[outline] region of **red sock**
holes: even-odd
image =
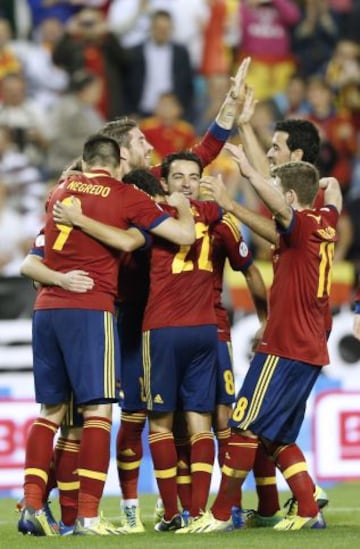
[[[149,442],[154,468],[155,477],[157,481],[159,492],[165,508],[165,520],[169,520],[178,513],[177,498],[176,469],[177,460],[176,451],[173,435],[172,433],[157,433],[153,432],[149,434]]]
[[[78,517],[97,517],[99,504],[103,491],[107,475],[110,457],[110,442],[111,420],[104,417],[98,417],[94,416],[84,419],[84,423],[78,462],[78,473],[80,482],[80,486],[78,508]]]
[[[292,492],[298,503],[298,515],[305,517],[315,517],[318,511],[318,507],[314,497],[315,486],[310,476],[307,471],[307,466],[304,455],[296,444],[290,444],[278,448],[275,454],[276,461]]]
[[[191,446],[189,438],[179,438],[175,437],[175,443],[177,455],[177,490],[181,505],[184,510],[190,510],[191,506],[192,483],[190,467],[191,453]]]
[[[225,461],[222,470],[222,477],[219,492],[211,509],[213,514],[217,519],[225,521],[230,519],[231,514],[231,508],[235,499],[241,503],[241,486],[248,473],[252,468],[254,463],[258,442],[256,438],[249,437],[236,433],[232,433],[225,456]]]
[[[258,513],[263,516],[270,516],[276,513],[280,508],[279,498],[276,483],[276,467],[274,462],[268,455],[263,445],[259,444],[257,451],[253,470],[255,478],[258,498]]]
[[[54,450],[51,461],[48,475],[48,479],[44,495],[44,503],[47,503],[49,499],[51,491],[55,488],[57,487],[56,476],[54,458]]]
[[[225,428],[227,429],[222,429],[215,432],[218,444],[218,460],[220,468],[221,469],[224,463],[226,449],[229,441],[231,437],[231,429],[229,428]]]
[[[208,432],[205,432],[196,434],[191,437],[191,469],[192,491],[192,496],[190,514],[193,518],[199,516],[201,511],[205,511],[209,495],[211,479],[215,454],[214,438],[212,433]]]
[[[146,412],[139,411],[137,412],[125,412],[123,411],[121,415],[121,422],[117,437],[116,447],[117,455],[117,467],[120,486],[123,499],[135,499],[139,496],[137,491],[140,466],[143,453],[142,446],[142,433],[147,417]]]
[[[78,463],[80,448],[80,440],[68,440],[59,436],[55,450],[55,463],[56,467],[57,483],[59,491],[59,501],[61,509],[61,520],[66,525],[73,525],[78,513],[78,507],[79,487],[80,485],[78,473]]]
[[[27,439],[26,448],[25,471],[24,491],[25,505],[33,507],[35,509],[41,509],[44,501],[53,448],[53,441],[59,425],[40,417],[34,421]]]

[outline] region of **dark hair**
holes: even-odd
[[[199,157],[194,153],[190,151],[179,151],[181,152],[172,153],[166,156],[163,160],[161,164],[161,177],[167,180],[170,171],[171,165],[174,161],[179,160],[183,160],[195,162],[199,167],[200,177],[203,171],[203,167]]]
[[[129,172],[123,177],[122,181],[125,183],[134,185],[148,194],[153,197],[159,195],[165,197],[165,193],[160,183],[156,178],[150,171],[142,169],[134,169]]]
[[[273,176],[278,176],[281,182],[281,186],[284,191],[295,190],[299,203],[302,206],[307,206],[312,205],[319,188],[319,173],[316,167],[312,163],[301,161],[292,161],[280,165],[273,168],[271,172]]]
[[[172,16],[170,12],[166,10],[162,10],[160,9],[152,12],[151,17],[152,22],[155,19],[159,17],[164,17],[172,21]]]
[[[303,152],[302,160],[309,163],[314,164],[316,163],[319,155],[320,147],[320,138],[319,133],[314,124],[309,121],[300,119],[289,119],[276,122],[275,127],[275,131],[288,133],[287,144],[290,151],[293,151],[300,148]]]
[[[101,166],[106,166],[112,168],[116,168],[120,163],[120,149],[118,144],[114,139],[98,134],[94,134],[87,139],[83,148],[82,160],[90,166],[100,165]]]
[[[129,147],[130,142],[130,138],[129,133],[132,129],[138,126],[136,121],[126,116],[124,116],[111,121],[107,122],[99,132],[100,134],[111,138],[115,140],[120,146]]]

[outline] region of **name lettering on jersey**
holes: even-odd
[[[332,227],[329,226],[324,229],[320,229],[316,231],[323,239],[328,240],[333,240],[336,234],[336,230]]]
[[[96,195],[100,196],[104,198],[108,197],[111,191],[111,187],[108,186],[98,185],[90,183],[86,183],[81,181],[72,180],[66,185],[66,189],[73,192],[74,191],[81,193]]]

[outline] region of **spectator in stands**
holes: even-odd
[[[79,69],[86,69],[96,73],[103,83],[102,93],[99,99],[97,107],[98,111],[105,119],[109,120],[126,113],[123,97],[123,87],[126,71],[128,67],[128,57],[125,50],[121,47],[116,36],[109,30],[105,16],[100,10],[86,8],[70,19],[66,26],[64,35],[56,45],[53,52],[53,59],[56,64],[66,70],[70,74]]]
[[[4,78],[6,75],[21,72],[22,68],[21,62],[19,58],[13,48],[11,43],[12,33],[11,27],[9,22],[4,18],[0,18],[0,80]],[[1,100],[1,94],[0,97]]]
[[[268,99],[273,95],[284,90],[289,77],[295,70],[295,61],[291,48],[291,33],[292,29],[300,19],[300,12],[296,3],[292,0],[244,0],[239,3],[238,16],[234,21],[238,25],[239,33],[238,53],[240,57],[250,56],[252,60],[247,81],[255,89],[257,99]]]
[[[308,83],[308,91],[307,95],[310,108],[309,114],[305,117],[315,124],[319,129],[322,139],[322,150],[320,154],[320,161],[323,165],[319,164],[323,176],[332,176],[338,179],[343,193],[346,193],[349,188],[351,180],[353,158],[357,149],[357,141],[355,129],[352,124],[350,114],[344,111],[337,110],[334,95],[330,87],[326,82],[324,78],[319,76],[313,76]]]
[[[32,227],[33,235],[37,232],[43,210],[43,203],[45,198],[46,186],[39,169],[31,164],[27,156],[23,153],[19,151],[13,137],[12,129],[5,125],[0,125],[0,181],[7,187],[7,203],[12,209],[23,216],[23,219],[32,220],[33,229]]]
[[[140,44],[129,50],[131,55],[131,64],[126,82],[128,107],[130,113],[145,117],[154,114],[159,96],[163,93],[171,91],[176,95],[183,108],[185,119],[190,121],[193,114],[193,81],[194,75],[191,65],[189,53],[186,47],[173,42],[173,28],[172,19],[168,11],[157,11],[152,14],[150,34],[149,38]]]
[[[209,0],[113,0],[109,9],[108,17],[111,28],[118,36],[121,43],[124,47],[133,47],[142,43],[148,36],[151,23],[151,14],[156,11],[164,10],[170,13],[173,23],[173,41],[187,47],[189,51],[192,66],[196,71],[200,64],[202,48],[204,27],[207,21],[209,12],[207,4]]]
[[[56,44],[64,34],[64,27],[62,22],[54,17],[44,19],[39,24],[33,40],[18,40],[12,43],[13,48],[21,61],[23,66],[24,75],[27,81],[27,85],[28,95],[47,110],[56,102],[60,94],[66,89],[68,81],[68,76],[66,72],[55,65],[52,58],[52,53]]]
[[[155,112],[153,117],[143,119],[140,123],[140,128],[149,142],[153,145],[154,149],[153,153],[154,157],[153,162],[158,163],[166,156],[175,150],[185,150],[189,149],[195,144],[197,137],[194,127],[188,122],[182,119],[182,108],[177,98],[174,93],[169,92],[163,94],[159,97]]]
[[[307,82],[301,74],[296,72],[290,76],[288,83],[284,92],[277,94],[272,97],[272,101],[277,109],[280,118],[299,118],[308,113],[309,111],[309,107],[306,95],[307,89]]]
[[[44,19],[51,17],[56,17],[65,24],[77,13],[82,9],[86,7],[97,8],[101,8],[105,13],[109,6],[110,0],[53,0],[44,2],[44,0],[26,0],[30,8],[32,23],[32,27],[35,31],[40,23],[41,24]]]
[[[331,11],[327,0],[303,0],[302,15],[300,22],[294,30],[292,47],[293,51],[296,56],[299,67],[303,75],[307,77],[318,73],[329,60],[338,39],[338,28],[334,17]]]
[[[38,166],[41,170],[44,163],[48,144],[49,128],[45,109],[39,104],[27,97],[27,83],[23,75],[11,73],[7,75],[1,82],[0,123],[7,125],[12,129],[16,144],[20,152],[24,152],[28,158],[31,164]]]
[[[49,124],[52,134],[50,142],[48,158],[48,170],[51,177],[58,178],[66,166],[70,165],[76,156],[80,156],[84,143],[88,136],[98,131],[104,125],[105,120],[95,109],[102,91],[102,83],[99,77],[88,71],[80,69],[72,74],[68,91],[65,95],[61,97],[49,115]]]

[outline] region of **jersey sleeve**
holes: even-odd
[[[42,228],[41,230],[35,238],[31,248],[29,252],[30,255],[36,255],[42,258],[44,258],[45,254],[45,238],[44,229]]]
[[[209,164],[218,156],[222,149],[230,134],[230,131],[220,127],[216,122],[213,122],[204,136],[202,140],[191,149],[193,153],[194,153],[199,157],[203,167],[207,166]]]
[[[162,223],[166,219],[170,217],[169,214],[164,211],[163,208],[144,192],[129,185],[129,187],[126,198],[126,207],[125,211],[127,216],[128,224],[137,226],[142,229],[149,231]]]
[[[245,272],[253,262],[253,256],[246,243],[243,239],[238,226],[237,220],[229,214],[225,214],[220,222],[216,224],[214,231],[221,237],[222,245],[225,247],[226,255],[229,261],[231,268],[235,271],[240,271]]]

